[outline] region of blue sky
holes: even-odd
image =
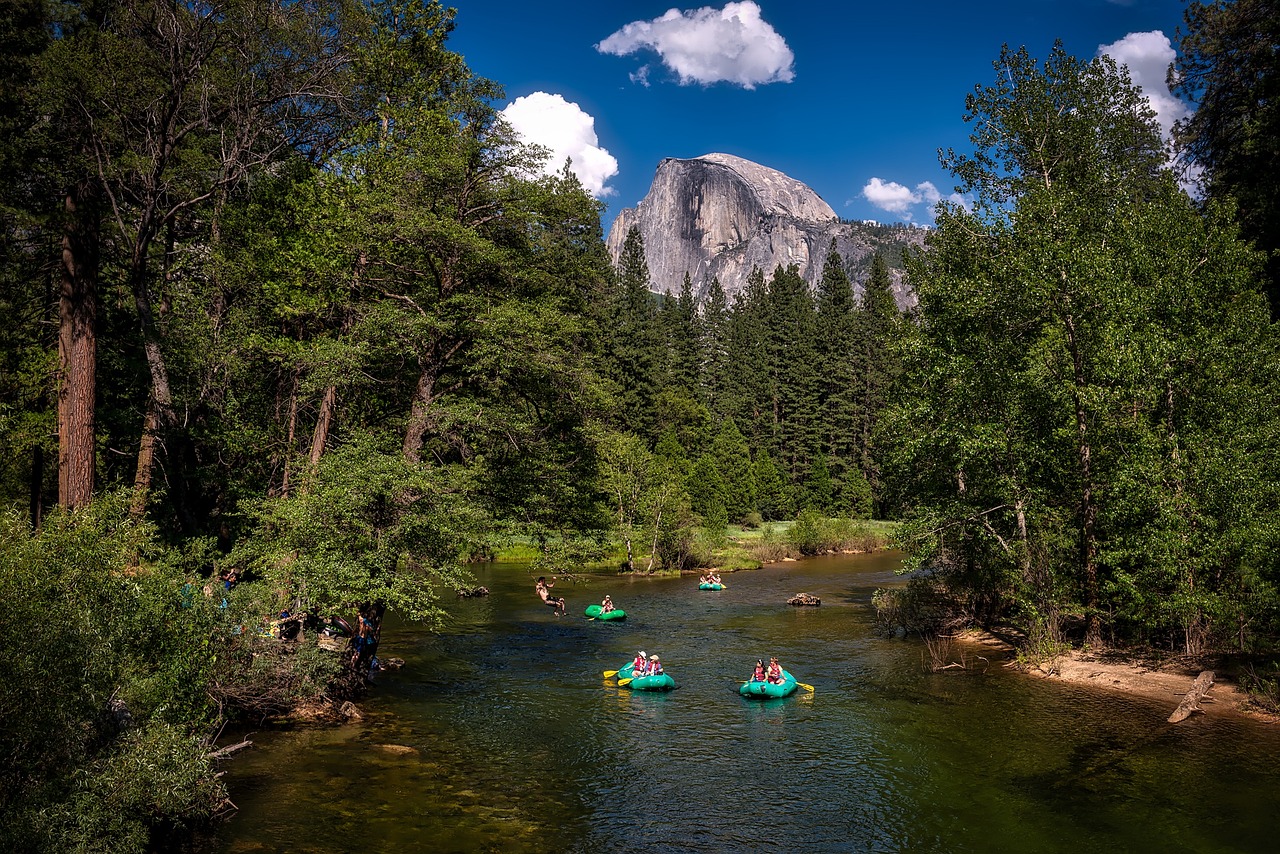
[[[1166,124],[1186,111],[1163,84],[1186,3],[1163,0],[1015,0],[1011,2],[815,3],[781,0],[709,3],[455,0],[457,26],[450,43],[476,73],[503,84],[508,99],[499,105],[526,138],[557,150],[557,167],[569,152],[584,183],[608,206],[603,219],[606,232],[620,208],[634,206],[645,194],[660,159],[726,152],[770,166],[808,184],[844,218],[930,224],[932,201],[952,194],[953,180],[938,166],[937,149],[968,146],[963,99],[976,86],[994,80],[993,64],[1003,43],[1026,47],[1037,59],[1047,56],[1056,38],[1078,57],[1093,57],[1102,49],[1128,65]]]

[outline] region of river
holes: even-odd
[[[1177,726],[1164,723],[1177,698],[1161,703],[1026,677],[999,666],[925,673],[919,641],[879,638],[872,629],[874,589],[896,584],[897,554],[820,557],[727,576],[724,592],[699,592],[696,579],[597,576],[555,587],[569,602],[569,615],[557,617],[536,599],[527,567],[508,564],[480,566],[475,574],[492,596],[446,603],[451,620],[443,633],[388,623],[379,655],[405,659],[404,668],[383,673],[364,702],[365,720],[340,727],[256,732],[255,747],[227,763],[227,782],[240,811],[219,831],[212,848],[227,852],[595,852],[599,850],[885,852],[1272,852],[1280,845],[1280,729],[1242,718],[1197,716]],[[601,675],[626,663],[640,649],[659,654],[680,687],[667,694],[634,693]],[[756,659],[772,655],[814,691],[762,702],[737,695]],[[607,593],[629,614],[625,622],[587,621],[581,610]],[[799,591],[821,596],[820,608],[791,608],[784,601]]]

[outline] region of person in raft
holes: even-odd
[[[645,675],[648,667],[648,660],[645,651],[640,650],[632,663],[632,676],[633,678]]]
[[[766,679],[766,672],[763,660],[758,660],[751,678],[750,682],[764,682]]]
[[[550,588],[554,586],[554,579],[550,582],[546,581],[545,577],[539,577],[535,586],[535,590],[543,602],[547,605],[556,608],[556,616],[565,615],[566,601],[563,597],[556,597],[551,595]]]
[[[659,655],[655,654],[649,658],[648,668],[646,674],[647,676],[660,675],[664,672]]]
[[[722,584],[720,576],[714,571],[710,571],[707,576],[707,581],[713,585],[718,584]]]
[[[614,611],[615,607],[610,596],[606,594],[601,603],[602,613],[608,613]]]
[[[770,683],[777,684],[784,682],[783,672],[777,657],[771,657],[767,673],[767,679]]]

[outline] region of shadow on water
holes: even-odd
[[[480,566],[477,579],[492,596],[450,603],[451,625],[439,635],[412,625],[387,624],[381,652],[405,659],[405,668],[384,674],[355,726],[256,734],[256,748],[228,764],[228,780],[241,811],[214,840],[216,851],[363,852],[391,850],[544,852],[654,849],[680,851],[1077,851],[1085,847],[1132,851],[1271,851],[1280,797],[1280,733],[1254,723],[1220,718],[1167,726],[1165,705],[1020,677],[997,665],[981,671],[925,673],[918,644],[874,635],[870,597],[877,587],[900,583],[895,554],[820,558],[730,575],[726,591],[697,591],[696,579],[592,577],[584,584],[556,587],[570,602],[569,616],[557,618],[535,598],[527,568],[511,565]],[[744,699],[737,690],[756,659],[772,655],[814,689],[779,700]],[[660,654],[679,687],[667,694],[633,692],[601,674],[621,667],[640,649]],[[581,609],[607,593],[630,614],[624,623],[588,622]],[[783,603],[798,591],[820,596],[820,608],[792,608]]]

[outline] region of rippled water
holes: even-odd
[[[528,569],[510,564],[481,567],[476,574],[493,595],[450,604],[453,623],[444,634],[388,625],[380,654],[405,659],[405,668],[383,674],[365,703],[366,721],[335,729],[257,733],[254,749],[228,763],[228,781],[240,812],[220,833],[214,848],[231,852],[517,851],[534,852],[619,850],[762,851],[1078,852],[1089,849],[1141,852],[1271,852],[1280,847],[1280,729],[1242,719],[1197,717],[1174,727],[1163,722],[1174,706],[1026,678],[998,666],[937,674],[924,673],[920,644],[872,634],[870,596],[876,588],[897,583],[895,554],[815,559],[730,575],[724,592],[699,592],[694,578],[595,578],[555,589],[570,600],[569,617],[558,618],[536,599]],[[741,698],[736,690],[757,658],[771,655],[815,691],[763,702]],[[659,654],[680,688],[668,694],[633,693],[601,677],[642,650]],[[624,623],[587,622],[581,609],[608,593],[629,615]],[[821,608],[791,608],[784,600],[802,590],[822,597]]]

